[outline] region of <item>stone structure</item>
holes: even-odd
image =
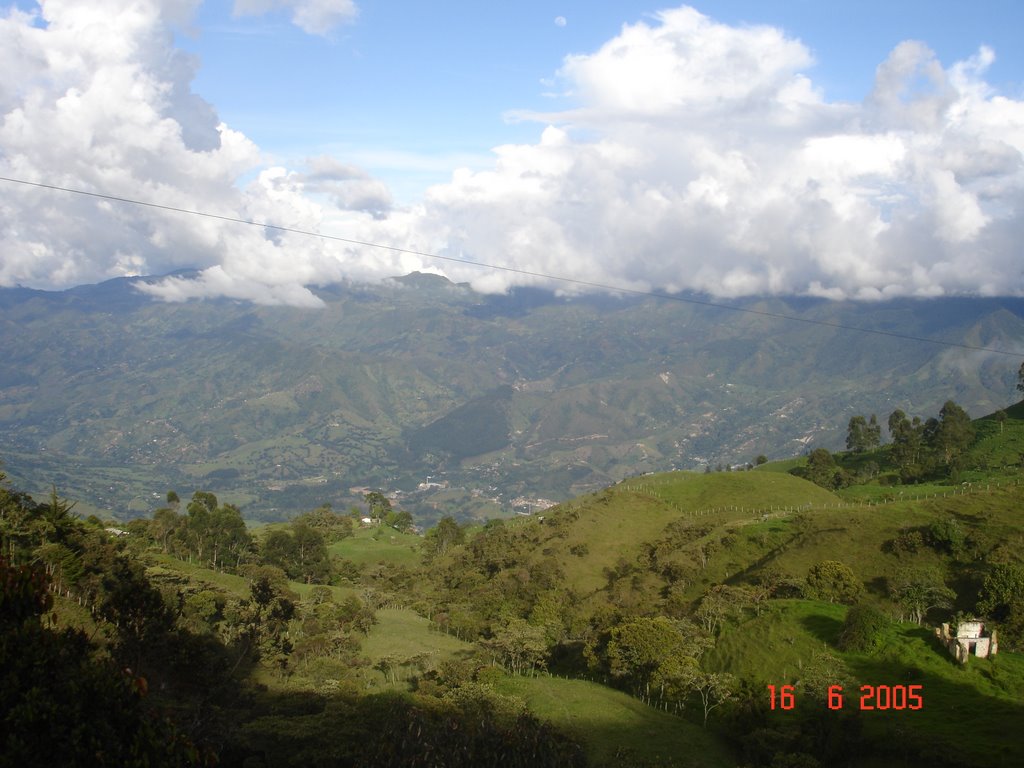
[[[956,632],[954,636],[949,623],[943,623],[940,628],[936,629],[936,635],[959,663],[966,663],[971,655],[984,658],[996,655],[998,651],[997,630],[986,631],[983,622],[978,620],[962,621],[956,628]]]

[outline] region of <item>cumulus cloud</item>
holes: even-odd
[[[730,27],[686,7],[657,14],[652,21],[623,26],[621,33],[591,54],[567,56],[559,76],[577,104],[559,113],[515,115],[550,123],[537,145],[500,147],[492,171],[456,174],[451,184],[433,189],[425,202],[432,218],[448,223],[448,243],[485,261],[506,261],[582,280],[705,291],[722,297],[766,293],[801,293],[837,298],[877,299],[898,295],[1024,293],[1024,270],[1009,244],[1022,233],[1024,103],[994,94],[982,79],[995,54],[984,47],[970,60],[945,69],[924,43],[904,42],[877,68],[875,88],[863,104],[828,103],[806,75],[814,60],[804,45],[772,27]],[[508,283],[512,277],[487,277],[490,289]]]
[[[630,25],[592,53],[568,55],[555,76],[566,107],[551,113],[516,113],[517,119],[539,121],[537,142],[497,147],[491,168],[461,169],[411,207],[396,207],[385,184],[341,159],[311,156],[301,168],[264,167],[259,150],[243,134],[219,122],[214,108],[189,90],[198,63],[174,48],[169,26],[190,18],[195,2],[98,0],[88,4],[46,0],[38,17],[12,9],[0,25],[0,105],[0,175],[78,187],[476,262],[626,287],[705,291],[717,296],[787,293],[871,300],[901,295],[1024,294],[1024,263],[1018,258],[1024,220],[1024,102],[995,92],[984,79],[996,53],[983,47],[970,59],[944,66],[923,42],[903,42],[878,66],[874,88],[861,104],[828,102],[809,76],[815,62],[807,47],[774,26],[727,26],[684,6]],[[199,278],[165,280],[146,289],[168,301],[219,295],[268,303],[317,306],[311,287],[343,279],[368,280],[436,268],[485,292],[542,279],[284,232],[83,199],[56,199],[53,192],[5,189],[0,199],[0,284],[64,286],[122,274],[159,273],[186,266],[204,269]],[[317,33],[346,19],[347,3],[246,1],[235,4],[240,13],[283,7],[333,11],[308,29]]]
[[[189,89],[199,62],[173,47],[172,26],[189,22],[196,3],[171,0],[97,0],[88,4],[47,0],[35,14],[12,8],[0,20],[0,68],[11,75],[0,80],[0,175],[249,220],[258,220],[317,231],[329,221],[334,229],[371,239],[386,236],[378,224],[372,233],[365,228],[385,215],[391,203],[386,187],[357,168],[344,167],[328,158],[312,158],[308,172],[264,167],[260,151],[247,137],[219,121],[214,108]],[[408,262],[393,258],[389,267],[370,257],[365,268],[348,264],[349,251],[316,239],[288,233],[5,183],[0,202],[0,283],[58,288],[131,274],[161,274],[185,267],[204,269],[198,281],[172,281],[146,289],[169,300],[221,295],[267,303],[316,305],[319,301],[307,286],[354,276],[367,280],[382,271],[390,274]],[[256,178],[243,187],[238,181],[255,173]]]

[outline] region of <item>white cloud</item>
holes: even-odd
[[[214,108],[189,90],[197,62],[173,47],[169,24],[187,23],[194,3],[102,0],[87,4],[47,0],[37,16],[13,9],[0,19],[0,62],[18,77],[0,80],[0,175],[251,220],[258,220],[317,231],[329,222],[336,230],[379,239],[386,234],[376,218],[386,214],[391,203],[388,189],[357,168],[347,168],[329,158],[314,158],[306,174],[272,167],[259,172],[263,159],[257,147],[241,133],[219,123]],[[405,261],[367,258],[370,269],[351,262],[351,250],[308,237],[85,197],[5,184],[0,201],[0,284],[62,287],[129,274],[159,274],[185,267],[206,269],[199,281],[174,281],[149,291],[173,299],[219,294],[267,303],[317,304],[316,298],[305,286],[355,275],[365,279],[380,273],[393,274]],[[237,182],[256,171],[257,179],[241,189]]]
[[[1024,102],[998,94],[983,79],[995,53],[984,47],[971,59],[944,67],[923,43],[902,43],[878,68],[875,88],[863,104],[827,103],[808,75],[814,61],[806,47],[774,27],[730,27],[683,7],[631,25],[593,53],[568,56],[556,76],[571,105],[559,112],[518,116],[545,123],[536,143],[497,147],[491,165],[460,169],[413,206],[397,207],[386,185],[348,162],[318,155],[298,169],[265,168],[258,148],[242,134],[218,122],[214,108],[189,91],[197,63],[174,48],[168,25],[187,21],[195,3],[103,0],[87,4],[49,0],[42,5],[43,24],[16,9],[0,20],[0,70],[14,74],[0,80],[0,174],[88,189],[523,270],[627,287],[701,290],[720,296],[783,292],[870,300],[905,295],[1024,293],[1019,247],[1024,230]],[[288,233],[26,189],[5,189],[0,201],[0,284],[63,286],[129,273],[159,273],[183,266],[206,268],[197,281],[170,280],[147,290],[170,300],[220,295],[263,302],[316,306],[310,286],[344,279],[374,280],[418,269],[437,270],[488,292],[542,279]],[[333,9],[311,32],[348,19],[344,3],[289,3],[289,9]],[[248,13],[283,5],[252,0],[235,5]]]
[[[448,225],[449,242],[486,262],[505,261],[584,280],[696,289],[723,296],[786,292],[865,299],[950,293],[1024,293],[1024,275],[1008,244],[1022,233],[1024,103],[995,95],[982,78],[993,55],[988,49],[945,70],[923,43],[902,43],[878,68],[875,89],[863,105],[825,103],[805,72],[814,62],[803,44],[770,27],[736,28],[719,24],[690,8],[658,13],[653,22],[630,25],[592,54],[568,56],[559,75],[577,104],[559,113],[517,115],[558,125],[558,142],[548,140],[551,127],[537,146],[500,147],[494,170],[459,176],[427,197],[428,214]],[[492,289],[512,279],[487,278]]]
[[[593,54],[567,56],[560,74],[574,84],[574,90],[585,104],[582,115],[597,113],[606,119],[618,117],[635,121],[638,117],[687,113],[691,116],[733,110],[739,105],[745,112],[790,101],[819,100],[807,87],[799,71],[813,63],[810,54],[800,42],[786,39],[779,30],[769,27],[735,28],[718,24],[689,7],[659,12],[654,26],[643,23],[624,26],[621,33]]]
[[[565,27],[567,24],[567,19],[563,16],[557,16],[554,20],[554,24],[559,27]]]
[[[233,8],[235,15],[261,15],[276,9],[290,10],[292,22],[304,31],[310,34],[325,36],[339,25],[352,22],[358,16],[358,9],[353,0],[235,0]]]

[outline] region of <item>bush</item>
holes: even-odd
[[[955,518],[947,517],[931,524],[928,529],[928,537],[930,545],[937,551],[951,554],[954,557],[959,557],[963,552],[967,540],[963,530]]]
[[[837,640],[837,645],[842,651],[873,652],[881,647],[885,631],[890,621],[879,609],[872,605],[864,603],[859,603],[848,610]]]
[[[915,554],[925,548],[925,537],[920,528],[902,528],[899,532],[896,537],[886,542],[885,550],[898,556],[910,554]]]

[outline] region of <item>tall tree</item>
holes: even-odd
[[[950,399],[942,407],[937,427],[932,434],[932,443],[935,449],[943,455],[947,466],[966,451],[973,441],[975,436],[975,429],[968,414],[961,407]]]
[[[286,572],[293,567],[296,559],[296,546],[294,538],[287,530],[275,529],[269,532],[263,542],[261,549],[261,553],[264,563],[275,566]]]
[[[214,764],[212,756],[199,752],[165,715],[148,710],[143,699],[148,684],[136,668],[130,670],[99,653],[82,630],[67,628],[60,631],[42,619],[52,604],[44,572],[34,566],[15,566],[0,557],[0,689],[0,724],[0,764],[7,766],[77,765],[86,766],[194,766]],[[148,592],[139,596],[144,601],[153,596]],[[119,613],[120,619],[131,622],[130,618]]]
[[[465,540],[465,533],[453,517],[445,515],[436,526],[427,532],[426,541],[435,554],[444,554],[451,546],[462,544]]]
[[[186,539],[190,558],[194,554],[201,565],[205,565],[205,556],[207,552],[212,532],[211,527],[211,515],[216,509],[218,504],[216,496],[212,493],[201,491],[196,491],[187,507]]]
[[[210,533],[210,553],[213,569],[224,568],[223,558],[228,558],[231,567],[237,568],[246,552],[252,546],[252,538],[247,529],[239,509],[229,503],[216,508],[210,515],[209,521]]]
[[[295,544],[294,552],[295,556],[294,568],[292,572],[298,578],[303,580],[307,583],[322,582],[328,579],[330,572],[329,554],[323,536],[315,529],[301,522],[292,523],[292,534]]]
[[[840,467],[836,464],[834,458],[827,449],[817,448],[810,453],[805,467],[792,469],[791,473],[805,478],[824,488],[835,489],[845,487],[850,481],[849,475]]]
[[[867,423],[864,417],[860,415],[855,415],[849,420],[846,441],[846,449],[855,452],[863,452],[867,446],[866,432],[867,428]]]
[[[607,656],[612,674],[630,681],[635,691],[649,697],[651,684],[661,685],[657,671],[666,659],[695,658],[713,642],[689,622],[677,622],[661,616],[653,618],[640,617],[620,624],[612,629],[607,647]]]
[[[881,441],[881,426],[878,422],[876,414],[871,414],[868,421],[868,424],[865,430],[865,446],[868,450],[879,447]]]
[[[514,674],[534,673],[538,667],[542,669],[546,667],[548,644],[545,629],[540,626],[534,626],[519,618],[511,618],[508,622],[494,631],[494,638],[483,643],[500,656],[504,665]]]
[[[920,473],[919,467],[924,428],[919,418],[915,417],[911,420],[902,410],[897,409],[889,416],[888,426],[892,441],[892,457],[904,477],[917,477]]]
[[[413,528],[414,522],[412,515],[407,511],[403,510],[393,514],[388,523],[397,530],[401,532],[408,532]]]
[[[353,518],[349,515],[334,514],[330,504],[325,504],[310,512],[304,513],[295,519],[295,523],[302,522],[320,533],[328,544],[332,544],[352,535],[353,531]],[[362,516],[357,513],[356,518]]]
[[[155,541],[159,543],[164,554],[170,553],[172,541],[175,534],[179,533],[184,524],[184,519],[171,508],[164,507],[156,510],[149,524],[149,534]]]
[[[391,502],[384,494],[378,491],[372,491],[364,495],[364,499],[369,507],[370,517],[379,522],[382,519],[392,510]]]
[[[880,444],[881,428],[875,414],[871,414],[869,421],[860,415],[852,416],[848,424],[846,443],[847,450],[861,452],[875,448]]]

